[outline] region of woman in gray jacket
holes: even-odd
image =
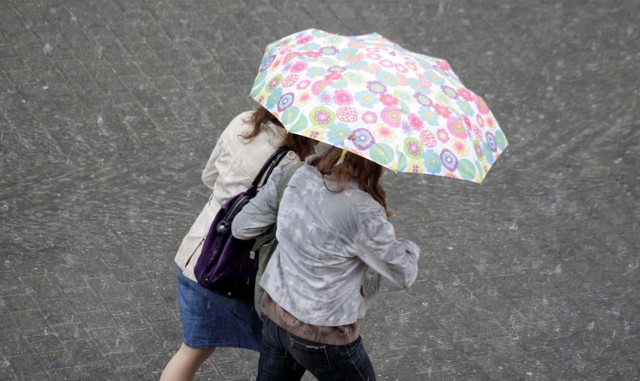
[[[262,332],[262,346],[257,380],[300,380],[306,368],[320,380],[375,380],[375,373],[358,332],[357,319],[363,317],[372,296],[377,293],[381,276],[389,280],[393,288],[408,288],[416,279],[419,248],[411,241],[396,238],[393,226],[388,222],[385,194],[380,182],[384,169],[376,163],[350,153],[344,155],[340,148],[332,148],[319,155],[311,156],[290,180],[278,209],[276,197],[277,186],[287,166],[276,169],[263,189],[237,216],[232,227],[234,236],[243,239],[254,238],[277,220],[277,238],[279,243],[260,282],[265,291],[262,307],[265,321]]]

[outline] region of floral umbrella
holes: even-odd
[[[507,139],[483,99],[464,87],[445,60],[411,52],[375,33],[361,36],[343,36],[310,29],[286,37],[268,45],[250,96],[275,115],[290,132],[316,139],[372,160],[394,171],[422,173],[462,179],[481,183],[491,166],[507,146]]]

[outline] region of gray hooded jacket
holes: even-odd
[[[381,205],[354,183],[341,192],[331,192],[326,188],[321,175],[315,168],[307,163],[295,173],[285,191],[280,206],[280,211],[276,210],[276,188],[287,166],[282,166],[274,170],[268,182],[253,200],[236,216],[232,227],[233,235],[243,240],[257,236],[277,220],[277,238],[279,243],[265,271],[260,284],[275,302],[304,323],[325,326],[336,326],[354,323],[363,316],[375,293],[381,276],[389,280],[395,289],[409,288],[417,276],[417,262],[420,250],[416,244],[410,241],[396,238],[394,230]]]

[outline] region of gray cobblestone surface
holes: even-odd
[[[512,143],[482,186],[439,178],[390,175],[384,178],[399,233],[417,241],[423,249],[418,280],[409,292],[384,292],[362,324],[362,332],[380,380],[630,380],[639,378],[640,338],[640,211],[640,93],[640,4],[635,0],[597,1],[442,1],[102,0],[0,0],[0,380],[154,380],[180,343],[173,254],[208,195],[198,176],[220,131],[236,113],[255,107],[247,96],[265,44],[290,33],[313,27],[344,34],[380,33],[412,50],[447,59],[466,85],[485,97]],[[257,354],[226,348],[205,364],[198,380],[249,380],[255,377]]]

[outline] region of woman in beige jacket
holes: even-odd
[[[260,350],[261,329],[262,323],[256,313],[252,303],[224,297],[207,290],[198,284],[194,274],[194,268],[201,253],[202,245],[209,230],[213,219],[224,202],[248,187],[267,159],[277,148],[285,146],[291,150],[280,163],[285,164],[303,159],[314,151],[314,141],[297,135],[288,134],[277,119],[261,106],[256,111],[243,113],[234,118],[221,135],[214,148],[202,174],[202,180],[212,191],[211,196],[180,245],[175,260],[179,268],[177,272],[178,292],[183,334],[182,345],[166,366],[161,376],[160,381],[192,380],[201,364],[212,354],[216,347],[233,347]]]

